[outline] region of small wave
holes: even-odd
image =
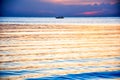
[[[85,73],[77,74],[71,74],[59,76],[43,77],[41,78],[30,78],[25,80],[113,80],[117,78],[120,78],[120,71],[119,70],[117,71],[112,71],[98,72]]]

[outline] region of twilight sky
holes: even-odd
[[[0,16],[11,16],[15,17],[19,16],[20,18],[20,16],[25,17],[51,17],[58,16],[73,17],[96,16],[109,16],[113,17],[118,16],[120,17],[120,10],[119,12],[120,4],[120,0],[0,0]]]

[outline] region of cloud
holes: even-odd
[[[86,15],[94,15],[102,13],[102,11],[89,11],[85,12],[81,13],[81,14]]]
[[[41,1],[51,3],[57,4],[68,5],[88,5],[101,4],[103,3],[108,4],[114,4],[120,1],[116,0],[39,0]]]
[[[73,17],[77,16],[75,17],[86,16],[120,16],[120,14],[118,13],[120,13],[119,9],[120,3],[114,4],[112,3],[116,1],[114,0],[115,1],[111,0],[108,0],[110,1],[106,0],[105,1],[103,0],[4,0],[4,5],[3,3],[1,8],[0,6],[1,14],[0,12],[0,16],[31,16],[35,17],[34,16],[44,17],[51,16],[51,17],[58,16]],[[99,3],[99,5],[95,4],[98,3]],[[92,4],[94,5],[91,5]]]

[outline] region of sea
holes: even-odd
[[[66,17],[63,19],[57,19],[54,17],[0,17],[0,23],[5,24],[3,23],[12,24],[78,24],[76,25],[81,24],[120,24],[120,17]]]
[[[61,26],[55,27],[57,26],[51,25],[48,29],[48,25],[40,25],[42,26],[36,25],[37,26],[29,25],[15,25],[18,24],[51,24],[64,25],[68,24],[77,25],[91,25],[89,24],[94,25],[92,24],[99,25],[104,24],[108,25],[115,24],[115,25],[120,24],[120,17],[70,17],[66,17],[63,19],[57,19],[54,17],[4,17],[0,17],[0,80],[120,80],[120,58],[119,54],[120,48],[120,26],[106,27],[108,28],[101,26],[102,27],[97,27],[93,26],[92,29],[84,26],[82,27],[83,28],[70,26],[65,28]],[[4,24],[11,24],[5,26]]]

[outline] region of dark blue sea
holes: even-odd
[[[55,75],[48,77],[34,78],[28,78],[25,80],[119,80],[120,78],[120,71],[119,70],[117,71],[111,71],[97,72],[83,73],[78,74],[74,74],[60,75]],[[1,77],[5,76],[9,76],[7,75],[12,76],[13,74],[13,76],[17,75],[21,75],[25,73],[27,73],[27,71],[15,71],[17,72],[13,71],[4,72],[6,71],[0,71],[0,75]]]
[[[113,71],[107,72],[108,71],[104,72],[93,72],[89,73],[75,74],[71,74],[59,76],[45,77],[39,78],[35,78],[25,79],[28,80],[115,80],[120,79],[120,71]]]

